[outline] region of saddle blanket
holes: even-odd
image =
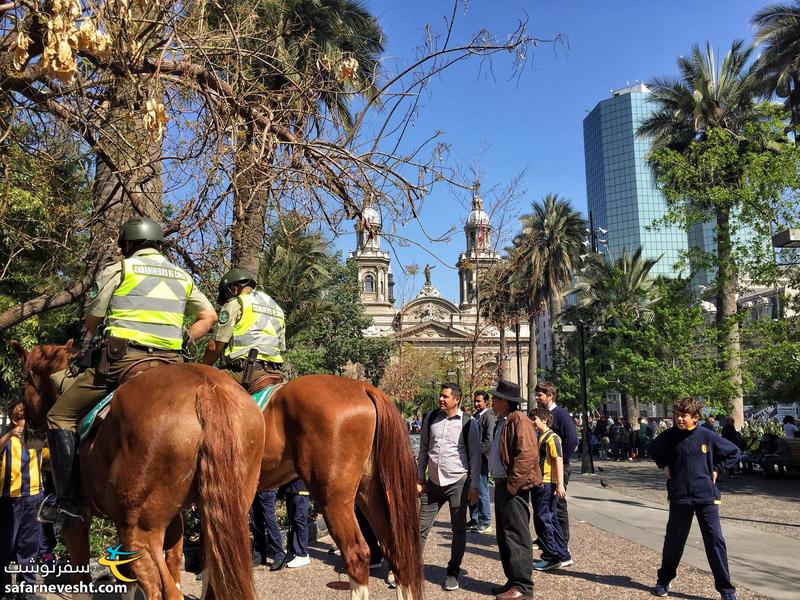
[[[78,428],[78,433],[81,443],[87,438],[92,430],[95,423],[98,419],[98,414],[104,417],[108,410],[113,395],[113,391],[104,398],[87,413],[79,423]],[[271,385],[266,387],[252,395],[257,405],[262,412],[265,410],[275,392],[282,387],[284,383]]]

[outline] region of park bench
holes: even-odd
[[[800,473],[800,438],[789,439],[787,438],[778,440],[774,454],[767,454],[762,459],[762,464],[765,477],[769,477],[785,475],[791,472]]]

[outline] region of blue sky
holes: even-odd
[[[526,212],[532,201],[552,191],[569,198],[582,212],[586,208],[582,120],[597,102],[610,96],[610,91],[660,75],[676,74],[675,57],[689,52],[692,44],[710,42],[723,54],[734,39],[752,40],[751,15],[767,2],[748,0],[688,1],[616,0],[509,1],[499,0],[473,0],[459,7],[455,38],[462,41],[483,27],[499,35],[510,32],[527,13],[529,34],[547,40],[562,34],[565,44],[540,44],[527,58],[527,65],[519,78],[511,80],[511,56],[499,55],[493,62],[495,78],[487,77],[478,59],[460,64],[432,82],[406,146],[441,129],[444,141],[451,145],[450,167],[478,162],[484,191],[501,188],[522,172],[524,193],[516,212]],[[457,228],[449,243],[429,244],[414,224],[402,231],[428,249],[395,246],[392,256],[398,300],[411,300],[421,287],[422,275],[405,277],[400,264],[438,264],[431,278],[444,297],[457,301],[458,281],[454,265],[464,245],[462,226],[468,210],[465,198],[442,184],[427,198],[420,221],[433,236]],[[421,43],[426,22],[441,31],[444,17],[453,9],[450,0],[411,0],[400,2],[370,0],[366,4],[378,16],[387,35],[386,66],[393,69],[413,61],[415,47]],[[336,247],[349,251],[355,244],[353,234],[336,240]]]

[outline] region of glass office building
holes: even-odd
[[[652,228],[653,222],[663,216],[666,210],[665,199],[656,187],[652,174],[645,160],[650,145],[648,140],[636,136],[636,132],[643,119],[652,110],[647,101],[649,89],[641,83],[612,93],[612,97],[600,102],[583,121],[588,209],[593,213],[595,227],[607,229],[608,246],[612,257],[618,258],[625,247],[631,251],[642,245],[644,256],[661,259],[650,273],[673,277],[690,275],[688,267],[680,270],[675,267],[689,243],[687,232],[675,226]]]

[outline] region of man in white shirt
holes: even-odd
[[[451,554],[443,587],[447,591],[458,590],[460,567],[466,547],[466,514],[468,505],[478,501],[481,464],[481,445],[476,422],[460,408],[462,392],[458,384],[446,383],[441,386],[439,401],[440,409],[432,411],[425,417],[421,430],[418,464],[418,490],[421,502],[420,515],[420,534],[424,543],[439,512],[445,503],[449,503],[452,533]]]

